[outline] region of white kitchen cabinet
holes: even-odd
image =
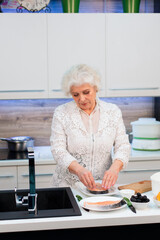
[[[155,160],[151,158],[152,159],[148,160],[129,161],[127,168],[123,170],[119,173],[118,182],[118,184],[125,184],[142,181],[145,180],[150,180],[151,175],[152,175],[155,173],[160,171],[160,160]]]
[[[0,55],[0,99],[32,98],[43,98],[48,96],[47,89],[48,86],[47,81],[47,39],[46,14],[0,14],[0,27],[1,31],[0,44],[1,48]]]
[[[35,168],[35,174],[36,188],[47,188],[51,187],[51,180],[54,170],[55,167],[52,165],[36,165]],[[18,189],[29,189],[29,170],[28,166],[18,166]]]
[[[106,76],[107,74],[106,83],[106,95],[111,97],[118,96],[158,96],[160,93],[160,70],[159,66],[160,60],[160,29],[159,25],[160,21],[160,14],[107,14],[106,21]]]
[[[105,92],[105,14],[50,14],[46,17],[48,17],[48,60],[49,82],[49,90],[50,88],[49,96],[52,97],[64,97],[64,96],[61,90],[61,84],[62,78],[64,73],[74,65],[79,64],[87,64],[93,67],[99,71],[101,75],[102,79],[102,84],[100,94],[100,96],[104,96]]]
[[[0,190],[4,190],[15,189],[13,188],[17,187],[17,170],[15,166],[10,167],[8,166],[1,166],[0,169]]]
[[[0,14],[0,26],[1,32],[0,43],[1,47],[0,58],[0,99],[49,98],[56,98],[65,97],[61,90],[61,83],[63,75],[71,66],[83,63],[90,65],[100,72],[102,79],[102,84],[100,94],[101,97],[149,96],[160,96],[160,72],[159,68],[160,56],[160,30],[159,26],[160,20],[160,14],[60,14]]]
[[[0,190],[14,190],[15,188],[20,189],[29,189],[29,169],[28,164],[23,165],[25,164],[23,162],[9,163],[10,162],[5,163],[5,161],[1,161],[0,168]],[[55,168],[55,163],[51,164],[44,164],[40,163],[35,165],[35,172],[36,188],[47,188],[51,187],[51,181]]]

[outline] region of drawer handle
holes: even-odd
[[[38,173],[40,174],[35,174],[36,177],[41,177],[42,176],[43,177],[48,176],[52,176],[54,174],[50,173],[46,173],[42,174],[44,173]],[[29,174],[23,174],[22,177],[29,177]]]
[[[60,89],[52,89],[53,92],[62,92],[62,90]]]
[[[0,178],[13,178],[15,176],[13,175],[0,175]]]
[[[156,172],[160,171],[160,169],[132,169],[128,170],[124,170],[121,172],[147,172],[158,171]]]
[[[131,90],[139,90],[137,91],[142,90],[157,90],[160,88],[158,87],[151,87],[145,88],[146,87],[142,88],[111,88],[108,90],[117,91],[121,91],[125,90],[123,91],[128,90],[126,91]]]

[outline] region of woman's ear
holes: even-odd
[[[98,92],[98,90],[97,86],[94,86],[95,91]]]

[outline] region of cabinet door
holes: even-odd
[[[51,179],[54,171],[55,165],[36,165],[35,168],[35,174],[36,188],[42,188],[46,187],[47,188],[51,187]],[[18,188],[23,189],[29,189],[29,170],[28,166],[19,166],[18,169]]]
[[[16,186],[17,188],[17,168],[13,166],[11,167],[5,167],[1,166],[0,169],[0,190],[7,190],[12,189],[13,191]]]
[[[107,17],[106,31],[107,35],[106,61],[107,73],[107,96],[153,96],[159,95],[160,91],[160,70],[159,66],[160,60],[160,29],[159,25],[160,21],[160,15],[152,14],[108,14]]]
[[[127,168],[123,170],[119,173],[118,182],[116,183],[121,184],[125,184],[142,181],[145,180],[150,180],[150,177],[155,173],[159,171],[160,171],[160,161],[158,160],[154,160],[152,159],[148,161],[129,161]]]
[[[47,40],[47,35],[46,16],[42,14],[1,14],[0,17],[0,27],[1,31],[0,44],[1,48],[0,55],[0,98],[26,98],[47,97]]]
[[[99,71],[102,77],[102,85],[100,95],[103,96],[105,91],[105,14],[49,14],[48,17],[48,49],[49,71],[50,97],[65,97],[61,91],[61,84],[62,78],[65,72],[74,65],[79,64],[87,64],[93,67]]]

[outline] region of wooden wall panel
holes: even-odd
[[[50,145],[50,140],[51,124],[54,110],[57,106],[71,100],[63,99],[43,99],[41,100],[0,100],[0,137],[8,137],[24,135],[31,136],[35,138],[35,146],[45,146]],[[115,103],[121,108],[125,125],[128,132],[131,132],[131,127],[130,122],[136,120],[140,117],[154,117],[154,98],[149,97],[145,98],[134,98],[105,98],[102,100],[109,102]],[[5,147],[7,146],[6,142],[0,141],[0,147]]]

